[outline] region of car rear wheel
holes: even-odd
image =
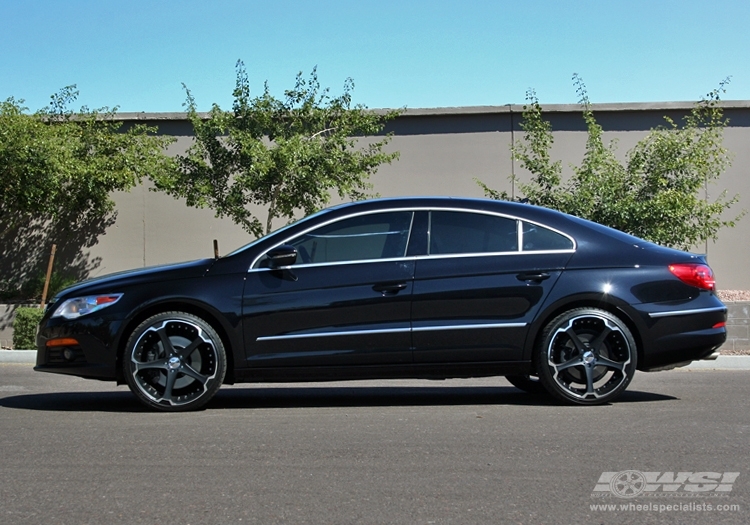
[[[538,371],[541,384],[556,398],[577,404],[588,405],[602,404],[612,401],[628,386],[635,372],[637,364],[637,349],[632,335],[626,324],[616,316],[607,311],[595,308],[577,308],[564,313],[554,319],[545,327],[538,348]]]
[[[128,386],[141,402],[152,408],[164,411],[184,411],[196,409],[206,404],[220,388],[224,378],[226,367],[226,355],[221,339],[213,328],[201,318],[184,312],[164,312],[147,319],[133,331],[128,341],[123,361],[123,370]]]

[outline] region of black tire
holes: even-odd
[[[627,387],[635,373],[637,362],[637,349],[633,336],[625,323],[621,319],[607,311],[595,308],[577,308],[564,313],[552,320],[544,329],[537,348],[537,358],[538,376],[542,385],[556,398],[569,403],[588,405],[604,404],[613,400]]]
[[[528,375],[510,375],[512,376],[504,376],[513,386],[525,392],[532,394],[547,394],[547,391],[538,378],[539,377]]]
[[[226,355],[221,339],[213,328],[201,318],[184,312],[164,312],[144,320],[130,335],[123,358],[123,370],[126,381],[130,389],[142,403],[151,408],[163,411],[186,411],[198,409],[207,403],[218,391],[223,381],[226,370]]]

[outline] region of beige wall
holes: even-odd
[[[510,143],[521,136],[518,124],[522,107],[508,107],[409,110],[390,126],[395,133],[390,149],[400,151],[400,159],[391,165],[383,166],[372,180],[378,193],[385,197],[403,195],[451,195],[481,197],[483,192],[473,179],[478,178],[493,187],[511,192],[509,177],[513,171],[523,178],[523,173],[511,160]],[[215,219],[212,210],[187,208],[183,203],[163,194],[140,187],[131,192],[116,195],[118,214],[116,222],[91,250],[90,257],[101,257],[101,262],[91,276],[130,268],[213,256],[212,240],[218,239],[223,254],[253,239],[228,220]],[[605,140],[618,140],[618,152],[622,156],[667,114],[677,117],[690,108],[690,104],[630,104],[593,106],[596,117],[605,129]],[[746,170],[750,162],[750,101],[725,103],[726,113],[731,120],[725,135],[725,145],[734,155],[733,166],[710,191],[714,196],[725,187],[731,195],[739,192],[741,200],[734,210],[750,209],[750,179]],[[709,261],[716,272],[719,288],[750,290],[750,278],[745,270],[745,262],[749,253],[750,217],[745,217],[736,228],[721,231],[718,242],[707,245]],[[560,158],[567,171],[571,163],[580,164],[586,138],[578,106],[546,106],[555,133],[554,158]],[[172,153],[183,151],[191,141],[189,126],[181,114],[157,114],[153,115],[121,115],[159,125],[163,132],[177,137],[179,141],[170,148]]]

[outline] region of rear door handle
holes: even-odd
[[[382,283],[374,285],[373,288],[374,291],[382,293],[384,295],[394,295],[407,287],[407,283],[403,282],[398,283]]]
[[[540,282],[549,278],[550,278],[550,274],[546,272],[525,272],[517,274],[517,279],[521,281],[527,281]]]

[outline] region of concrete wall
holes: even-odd
[[[522,106],[422,109],[409,110],[390,125],[389,130],[396,134],[389,148],[400,152],[400,160],[381,168],[372,180],[376,192],[383,196],[414,195],[435,195],[482,196],[482,190],[473,179],[478,178],[492,187],[513,192],[509,179],[513,173],[523,178],[527,175],[511,159],[510,145],[523,134],[519,127]],[[116,196],[118,215],[116,223],[107,230],[87,256],[100,261],[91,275],[98,275],[128,268],[212,256],[212,239],[219,239],[221,253],[225,253],[252,240],[229,220],[216,219],[211,211],[187,208],[183,203],[163,194],[150,191],[147,185]],[[663,124],[665,114],[679,120],[693,105],[686,103],[610,104],[593,106],[596,118],[605,130],[605,141],[616,140],[621,157],[653,127]],[[740,200],[731,213],[750,210],[750,179],[747,168],[750,164],[750,101],[724,103],[726,116],[730,119],[724,142],[734,158],[732,167],[709,192],[713,198],[725,188],[730,196],[739,193]],[[750,254],[750,216],[740,221],[736,228],[722,230],[718,240],[696,248],[698,252],[707,253],[721,289],[750,290],[750,276],[742,264]],[[553,154],[569,172],[571,163],[580,164],[587,137],[579,106],[574,105],[544,106],[547,118],[551,121],[555,139]],[[191,141],[191,127],[182,114],[122,114],[123,118],[159,125],[161,132],[178,138],[171,148],[172,153],[184,151]]]
[[[750,302],[739,301],[726,303],[728,308],[727,331],[727,340],[719,351],[726,354],[737,353],[746,353],[750,348]]]

